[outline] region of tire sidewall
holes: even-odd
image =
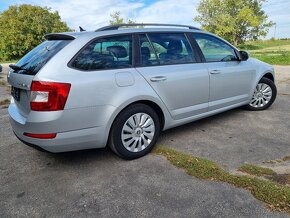
[[[160,124],[158,116],[154,110],[150,107],[144,104],[135,104],[126,108],[118,115],[113,124],[110,136],[110,146],[115,153],[116,153],[123,158],[128,159],[133,159],[141,157],[145,155],[151,151],[155,144],[158,138],[160,130]],[[126,122],[132,115],[136,114],[137,113],[145,113],[149,115],[153,120],[155,127],[155,133],[153,138],[150,144],[143,150],[139,152],[131,152],[124,147],[126,146],[123,145],[121,136],[123,127]]]

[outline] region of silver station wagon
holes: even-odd
[[[274,70],[270,65],[249,57],[247,52],[239,50],[226,41],[215,35],[190,26],[163,24],[125,24],[104,27],[95,31],[56,33],[45,35],[46,40],[27,54],[16,65],[10,65],[8,80],[12,87],[11,92],[12,96],[11,103],[8,109],[13,130],[16,136],[26,144],[52,152],[60,152],[104,147],[108,145],[118,155],[126,159],[138,158],[150,152],[157,140],[160,131],[187,123],[241,106],[249,110],[256,111],[267,109],[274,102],[277,93],[274,81]]]

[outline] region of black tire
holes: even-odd
[[[130,160],[133,159],[139,158],[145,155],[151,151],[155,144],[158,138],[160,130],[160,122],[157,114],[156,113],[152,108],[147,105],[139,103],[138,103],[131,105],[126,108],[122,111],[120,113],[116,118],[112,125],[109,138],[108,144],[112,151],[124,159]],[[144,113],[150,116],[154,122],[155,130],[154,136],[148,146],[143,150],[136,152],[129,151],[125,146],[122,141],[122,131],[123,127],[127,121],[130,117],[138,113]]]
[[[259,83],[263,83],[269,85],[272,90],[272,96],[268,103],[262,107],[254,107],[250,105],[250,103],[244,107],[245,109],[253,111],[259,111],[264,110],[268,108],[272,105],[276,98],[277,94],[277,90],[276,86],[273,81],[267,78],[263,77],[259,82]]]

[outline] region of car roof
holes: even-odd
[[[62,38],[69,39],[75,39],[81,37],[85,37],[92,38],[100,36],[105,36],[122,34],[131,33],[138,33],[167,32],[204,32],[203,30],[197,29],[177,28],[163,28],[157,27],[159,28],[126,28],[111,30],[90,31],[74,32],[53,33],[49,34],[48,34],[44,37],[49,40],[56,39],[64,39]]]

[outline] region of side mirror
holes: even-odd
[[[241,61],[245,61],[249,59],[249,55],[248,52],[244,51],[239,51],[240,55]]]

